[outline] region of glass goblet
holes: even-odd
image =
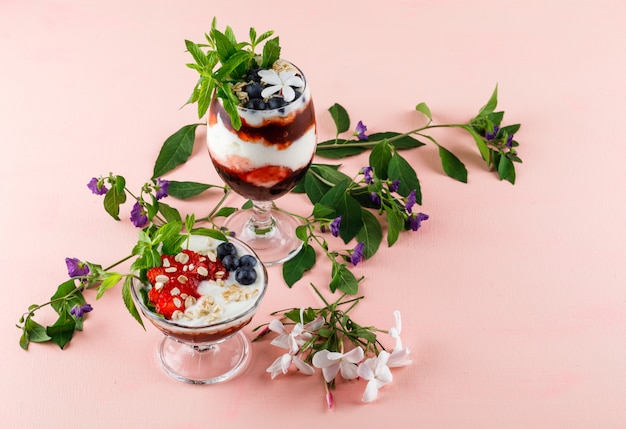
[[[182,321],[169,320],[148,308],[143,298],[152,285],[134,279],[130,290],[135,303],[145,317],[165,335],[157,347],[157,357],[164,371],[176,380],[192,384],[215,384],[229,380],[243,371],[246,367],[250,357],[250,342],[240,329],[250,323],[265,293],[267,286],[267,272],[262,263],[257,263],[254,268],[257,274],[257,280],[255,284],[259,291],[249,302],[247,306],[229,316],[211,323],[201,323],[189,324]],[[232,237],[229,241],[235,244],[239,254],[248,254],[256,256],[250,247]],[[225,289],[232,283],[235,276],[233,271],[226,281]],[[234,305],[241,305],[237,301]]]
[[[214,98],[210,104],[207,128],[207,145],[212,162],[219,176],[238,194],[252,201],[252,210],[239,210],[227,219],[224,226],[254,249],[262,262],[267,266],[283,263],[296,255],[303,243],[295,234],[295,229],[301,222],[292,216],[272,209],[273,201],[289,192],[303,178],[313,159],[316,146],[316,126],[314,109],[309,87],[302,72],[290,63],[279,59],[282,67],[301,79],[302,86],[291,89],[296,98],[287,102],[280,92],[256,103],[250,98],[248,103],[237,108],[242,124],[239,130],[235,130],[220,98]],[[249,85],[255,84],[259,88],[260,83],[252,81]]]

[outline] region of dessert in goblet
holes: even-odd
[[[191,235],[183,250],[175,255],[162,255],[162,266],[148,270],[146,281],[136,280],[131,288],[133,298],[145,317],[164,334],[157,351],[158,358],[164,370],[175,379],[192,384],[213,384],[228,380],[244,370],[250,355],[250,342],[241,331],[252,319],[265,293],[267,285],[267,271],[250,248],[235,238],[225,242],[208,237]]]
[[[207,136],[207,143],[210,156],[218,174],[236,193],[253,201],[252,211],[239,211],[229,217],[225,226],[239,238],[253,248],[265,265],[279,264],[294,256],[303,245],[294,232],[300,221],[289,215],[272,209],[273,201],[289,192],[305,174],[312,161],[316,146],[316,125],[314,108],[309,87],[303,73],[291,63],[278,59],[269,69],[251,69],[244,80],[233,85],[233,90],[240,100],[237,111],[241,120],[241,128],[235,129],[221,99],[214,97],[209,108]]]

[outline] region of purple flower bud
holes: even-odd
[[[75,304],[71,310],[70,309],[70,314],[78,318],[82,318],[84,314],[92,311],[93,309],[91,305],[87,303],[81,306]]]
[[[408,224],[411,230],[413,231],[417,231],[421,226],[421,222],[429,219],[429,215],[419,212],[421,213],[413,214],[408,218]]]
[[[371,192],[373,193],[370,193],[369,197],[372,203],[376,206],[380,206],[381,202],[380,196],[375,192]]]
[[[498,125],[494,125],[493,132],[489,132],[489,131],[485,133],[485,136],[487,140],[491,140],[495,139],[498,133],[500,128]]]
[[[355,247],[353,250],[351,257],[351,261],[354,266],[356,266],[363,258],[363,249],[365,245],[365,243],[363,242],[359,242]]]
[[[81,277],[87,275],[90,271],[89,266],[85,263],[76,258],[66,258],[65,260],[68,271],[68,275],[72,278],[77,277]]]
[[[359,121],[355,129],[354,136],[357,136],[358,140],[368,140],[368,137],[366,133],[367,129],[367,128],[363,123],[362,121]]]
[[[338,237],[340,230],[340,225],[342,217],[338,216],[331,222],[329,226],[331,234],[335,237]]]
[[[91,191],[93,193],[97,195],[103,195],[107,193],[108,189],[104,186],[102,181],[97,179],[96,177],[93,177],[87,185],[87,186]]]
[[[136,202],[133,207],[130,214],[130,220],[136,227],[141,228],[145,226],[148,222],[148,218],[145,210],[142,205],[138,202]]]
[[[398,188],[400,184],[400,180],[396,179],[397,180],[393,180],[388,186],[389,191],[392,192],[397,192]]]
[[[507,137],[506,143],[505,143],[507,148],[511,149],[513,144],[513,134],[512,134]]]
[[[412,212],[413,207],[416,203],[416,191],[415,189],[410,192],[405,201],[405,206],[407,213],[411,214]]]
[[[363,167],[361,170],[364,176],[365,183],[368,184],[368,185],[373,184],[372,171],[372,167],[368,166],[367,167]]]
[[[166,180],[163,180],[157,177],[156,181],[155,190],[156,190],[155,197],[158,201],[159,200],[168,196],[168,191],[170,184],[170,182]]]

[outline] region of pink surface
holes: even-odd
[[[290,3],[270,0],[264,2],[148,1],[1,1],[0,6],[0,116],[3,167],[0,171],[3,292],[0,422],[7,428],[58,428],[78,424],[96,428],[152,427],[159,428],[329,426],[463,428],[626,428],[626,289],[623,161],[626,157],[622,127],[626,97],[624,41],[626,6],[616,1],[363,1]],[[413,106],[426,101],[438,122],[466,121],[483,105],[497,82],[506,121],[522,123],[518,184],[511,186],[484,169],[471,139],[457,131],[439,131],[437,137],[464,160],[470,171],[468,186],[443,176],[433,145],[406,154],[419,173],[425,200],[421,209],[432,217],[417,234],[403,234],[398,243],[355,269],[367,278],[361,287],[367,297],[354,314],[357,320],[384,328],[393,326],[393,309],[403,312],[403,341],[412,349],[414,364],[398,369],[375,403],[360,404],[364,382],[341,383],[335,393],[335,409],[327,411],[321,378],[290,374],[271,381],[265,369],[281,352],[266,342],[253,344],[253,362],[244,375],[229,383],[211,387],[190,386],[169,379],[157,366],[153,352],[160,335],[150,326],[145,333],[127,314],[117,288],[95,302],[84,327],[66,350],[34,344],[27,353],[19,348],[16,321],[29,304],[45,301],[66,277],[66,255],[107,264],[128,253],[137,233],[125,214],[118,225],[103,212],[101,201],[84,187],[90,177],[114,171],[136,188],[149,177],[161,142],[181,126],[198,120],[193,107],[181,108],[197,78],[185,65],[184,39],[200,40],[214,16],[243,36],[251,25],[259,30],[274,29],[281,38],[283,54],[306,71],[316,103],[322,139],[330,138],[334,130],[326,109],[337,101],[346,107],[354,121],[363,120],[371,131],[408,130],[420,122]],[[319,304],[306,284],[326,279],[323,265],[291,290],[284,285],[278,268],[270,268],[271,287],[253,324],[270,321],[269,312],[285,307]],[[217,176],[199,143],[195,159],[170,178],[218,183]],[[202,213],[215,195],[187,203],[186,210]],[[345,160],[345,170],[352,172],[366,163],[366,157]],[[291,195],[281,203],[291,209],[302,208],[303,198]]]

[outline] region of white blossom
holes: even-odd
[[[362,402],[370,402],[376,399],[378,394],[378,389],[383,386],[392,381],[393,377],[387,364],[390,354],[383,350],[377,357],[368,359],[359,365],[357,373],[360,377],[368,381],[368,383],[362,397]]]
[[[261,91],[261,95],[263,98],[267,98],[276,93],[281,93],[285,101],[288,102],[293,101],[295,97],[295,92],[292,87],[300,88],[304,87],[304,82],[300,76],[297,76],[295,71],[284,70],[279,73],[272,69],[267,70],[259,70],[257,74],[261,77],[261,81],[269,85]]]
[[[329,384],[336,376],[338,372],[341,372],[341,376],[345,379],[351,380],[357,377],[357,364],[360,363],[364,356],[363,348],[357,347],[346,353],[335,352],[331,352],[327,350],[321,350],[314,354],[312,361],[314,367],[321,368],[325,381]]]

